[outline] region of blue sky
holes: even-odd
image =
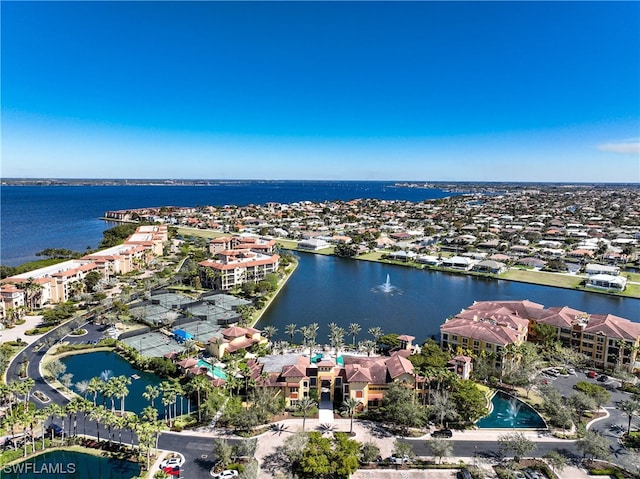
[[[353,2],[67,2],[1,2],[2,32],[2,177],[322,179],[485,181],[640,181],[640,2]]]

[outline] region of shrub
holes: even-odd
[[[56,326],[54,325],[49,325],[51,326],[47,326],[37,327],[30,330],[26,330],[24,334],[29,336],[43,334],[47,332],[48,332]]]

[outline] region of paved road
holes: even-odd
[[[167,433],[162,434],[159,440],[159,448],[180,452],[185,456],[186,461],[183,467],[185,477],[196,478],[209,478],[209,470],[215,462],[213,456],[213,438],[186,432],[181,434]],[[617,441],[621,433],[626,430],[627,418],[614,407],[615,402],[631,397],[625,393],[613,391],[611,404],[606,405],[609,417],[593,424],[592,428],[597,429],[611,441],[611,446],[616,462],[635,470],[640,464],[640,460],[637,454],[632,454],[620,447]],[[69,401],[62,394],[47,384],[40,374],[39,366],[46,349],[37,350],[39,345],[48,338],[60,337],[61,333],[54,330],[27,347],[9,366],[7,373],[7,380],[17,380],[20,360],[25,356],[29,362],[28,375],[35,380],[34,391],[43,391],[55,404],[64,405]],[[463,434],[464,440],[455,436],[452,440],[454,444],[454,457],[479,458],[488,461],[496,460],[499,456],[499,449],[495,434],[482,433],[478,436]],[[538,439],[536,455],[543,455],[551,450],[560,450],[566,454],[580,457],[573,442],[550,441]],[[589,380],[582,372],[576,376],[562,377],[550,381],[566,398],[574,393],[573,385],[580,380]],[[71,342],[83,342],[101,338],[103,332],[100,326],[83,325],[89,332],[86,336],[65,338]],[[412,445],[415,453],[420,456],[430,456],[424,439],[404,439]],[[97,431],[96,424],[91,421],[86,421],[86,434],[96,436]],[[79,414],[78,423],[78,432],[84,432],[84,418]],[[49,404],[33,399],[37,407],[42,408]],[[127,431],[122,434],[125,441],[129,441],[130,433]],[[77,328],[81,321],[77,321],[75,325],[64,328],[68,330]],[[106,432],[102,426],[101,431],[102,438],[106,437]]]

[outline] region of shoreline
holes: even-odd
[[[435,267],[426,267],[410,263],[395,262],[386,260],[370,258],[357,257],[344,258],[359,261],[365,261],[421,270],[427,272],[437,272],[461,276],[467,276],[475,279],[498,280],[535,285],[543,287],[557,288],[587,293],[593,293],[621,299],[640,299],[640,295],[627,295],[589,289],[559,285],[552,285],[534,281],[527,281],[522,279],[506,278],[501,277],[494,274],[465,271],[460,271],[451,269]],[[308,251],[296,249],[284,248],[297,253],[322,254],[330,256],[337,256],[334,254],[329,254],[316,251]]]
[[[296,259],[295,265],[291,271],[287,274],[285,276],[281,282],[279,282],[277,290],[273,294],[266,303],[263,308],[260,309],[255,320],[252,321],[251,326],[253,329],[257,325],[264,314],[268,309],[284,287],[290,278],[294,273],[297,269],[299,263]]]
[[[456,275],[462,275],[477,278],[508,281],[526,284],[531,284],[544,287],[558,288],[588,293],[593,293],[621,299],[640,299],[640,292],[634,295],[630,294],[622,294],[579,287],[573,287],[558,285],[546,284],[542,282],[502,277],[492,274],[453,270],[444,268],[434,267],[426,267],[414,264],[354,256],[355,257],[345,258],[360,261],[366,261],[418,269],[428,272],[432,271]],[[297,242],[290,240],[278,238],[273,238],[280,244],[282,248],[293,252],[300,253],[320,254],[331,256],[337,256],[333,253],[328,253],[324,250],[315,251],[311,250],[301,250],[297,248]],[[212,237],[228,236],[230,233],[223,233],[212,230],[186,227],[181,227],[177,229],[187,231],[195,236]],[[295,242],[296,247],[292,247]]]

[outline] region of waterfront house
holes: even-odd
[[[620,268],[616,266],[603,265],[591,263],[586,265],[585,270],[586,274],[591,275],[601,275],[618,276],[620,272]]]
[[[322,239],[313,238],[303,240],[298,243],[298,248],[304,250],[316,251],[319,250],[331,247],[330,243]]]
[[[606,274],[592,274],[587,280],[586,286],[594,288],[608,290],[623,291],[626,287],[627,282],[627,278],[622,276]]]
[[[449,268],[463,270],[467,271],[473,266],[474,262],[472,259],[466,257],[458,256],[454,256],[450,258],[442,259],[441,266]]]

